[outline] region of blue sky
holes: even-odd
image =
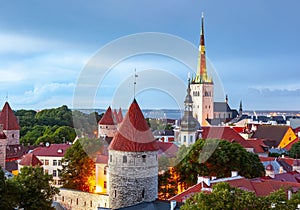
[[[121,37],[144,32],[157,32],[171,34],[188,41],[197,47],[199,40],[201,12],[205,11],[205,28],[207,56],[216,70],[224,87],[224,93],[228,93],[230,105],[237,108],[240,100],[243,100],[244,108],[248,110],[274,109],[279,110],[300,110],[300,84],[299,80],[300,60],[300,31],[299,27],[300,17],[299,9],[300,3],[296,0],[281,1],[277,0],[267,1],[255,0],[251,1],[221,0],[210,1],[206,0],[165,1],[126,0],[122,1],[108,0],[72,1],[0,1],[0,101],[4,102],[8,92],[8,100],[14,109],[38,109],[54,107],[66,104],[72,108],[74,90],[83,68],[94,54],[107,44]],[[129,87],[133,84],[127,81],[133,73],[133,69],[137,68],[138,74],[144,70],[155,69],[166,70],[185,82],[188,70],[183,65],[163,56],[145,55],[126,59],[120,63],[115,65],[99,86],[101,90],[95,97],[95,106],[103,108],[111,105],[121,81],[127,82]],[[149,89],[137,93],[137,98],[144,108],[176,108],[176,104],[172,98],[162,91],[153,92]],[[149,80],[154,80],[158,76],[153,74]]]

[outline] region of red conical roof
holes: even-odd
[[[159,150],[155,142],[155,138],[149,128],[148,124],[145,119],[139,106],[135,100],[134,100],[120,126],[109,147],[110,150],[114,150],[132,152],[155,151]]]
[[[17,118],[11,108],[7,101],[6,102],[1,112],[0,117],[0,124],[3,124],[3,130],[20,130],[20,126],[19,126]]]
[[[31,166],[42,165],[42,162],[32,153],[28,153],[30,154],[26,154],[20,162],[19,164],[25,166]]]
[[[113,119],[113,115],[110,105],[101,119],[98,124],[105,125],[115,125],[115,123]]]
[[[119,110],[117,114],[118,118],[116,119],[118,119],[118,123],[121,123],[123,119],[122,111],[120,107]]]

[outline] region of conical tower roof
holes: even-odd
[[[113,115],[110,105],[101,119],[98,124],[101,125],[115,125],[114,118],[113,120]]]
[[[17,117],[15,115],[8,102],[6,102],[1,112],[0,117],[0,124],[4,125],[3,126],[3,130],[20,130],[20,127],[18,123]]]
[[[119,122],[117,123],[121,123],[123,119],[122,109],[120,107],[119,110],[117,114],[118,118],[118,120]]]
[[[110,150],[133,152],[158,151],[158,148],[155,142],[155,138],[149,128],[148,124],[145,119],[139,106],[135,99],[134,100],[129,109],[120,126],[109,147]]]

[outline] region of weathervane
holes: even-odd
[[[136,87],[136,78],[139,76],[136,74],[136,70],[135,68],[134,81],[134,97],[135,99]]]

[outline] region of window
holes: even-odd
[[[49,160],[46,159],[45,161],[45,165],[49,165]]]
[[[107,183],[108,182],[104,181],[104,189],[108,188],[107,187]]]
[[[107,173],[107,166],[105,166],[104,169],[104,175],[108,174]]]
[[[184,142],[186,142],[186,136],[184,136]]]
[[[57,160],[53,160],[53,166],[57,166]]]
[[[76,200],[76,204],[77,206],[79,202],[78,201],[78,197]]]
[[[123,163],[127,163],[127,156],[124,155],[123,158]]]
[[[61,175],[61,170],[56,170],[59,172],[57,173],[59,178]]]
[[[14,138],[14,134],[12,134],[12,138]]]
[[[110,155],[110,162],[112,162],[112,155]]]
[[[44,159],[40,159],[40,160],[44,165]]]
[[[62,200],[64,203],[64,196],[62,196]]]
[[[145,196],[145,189],[143,187],[142,194],[142,198],[146,197]]]
[[[190,136],[190,141],[192,144],[193,140],[193,136]]]
[[[115,190],[114,195],[115,199],[117,195],[117,191]]]
[[[146,155],[142,155],[142,159],[145,164],[146,161]]]
[[[55,170],[53,170],[53,177],[56,177],[57,175],[57,171]]]
[[[90,207],[92,207],[92,201],[90,201]]]
[[[61,166],[61,160],[58,160],[58,166]]]

